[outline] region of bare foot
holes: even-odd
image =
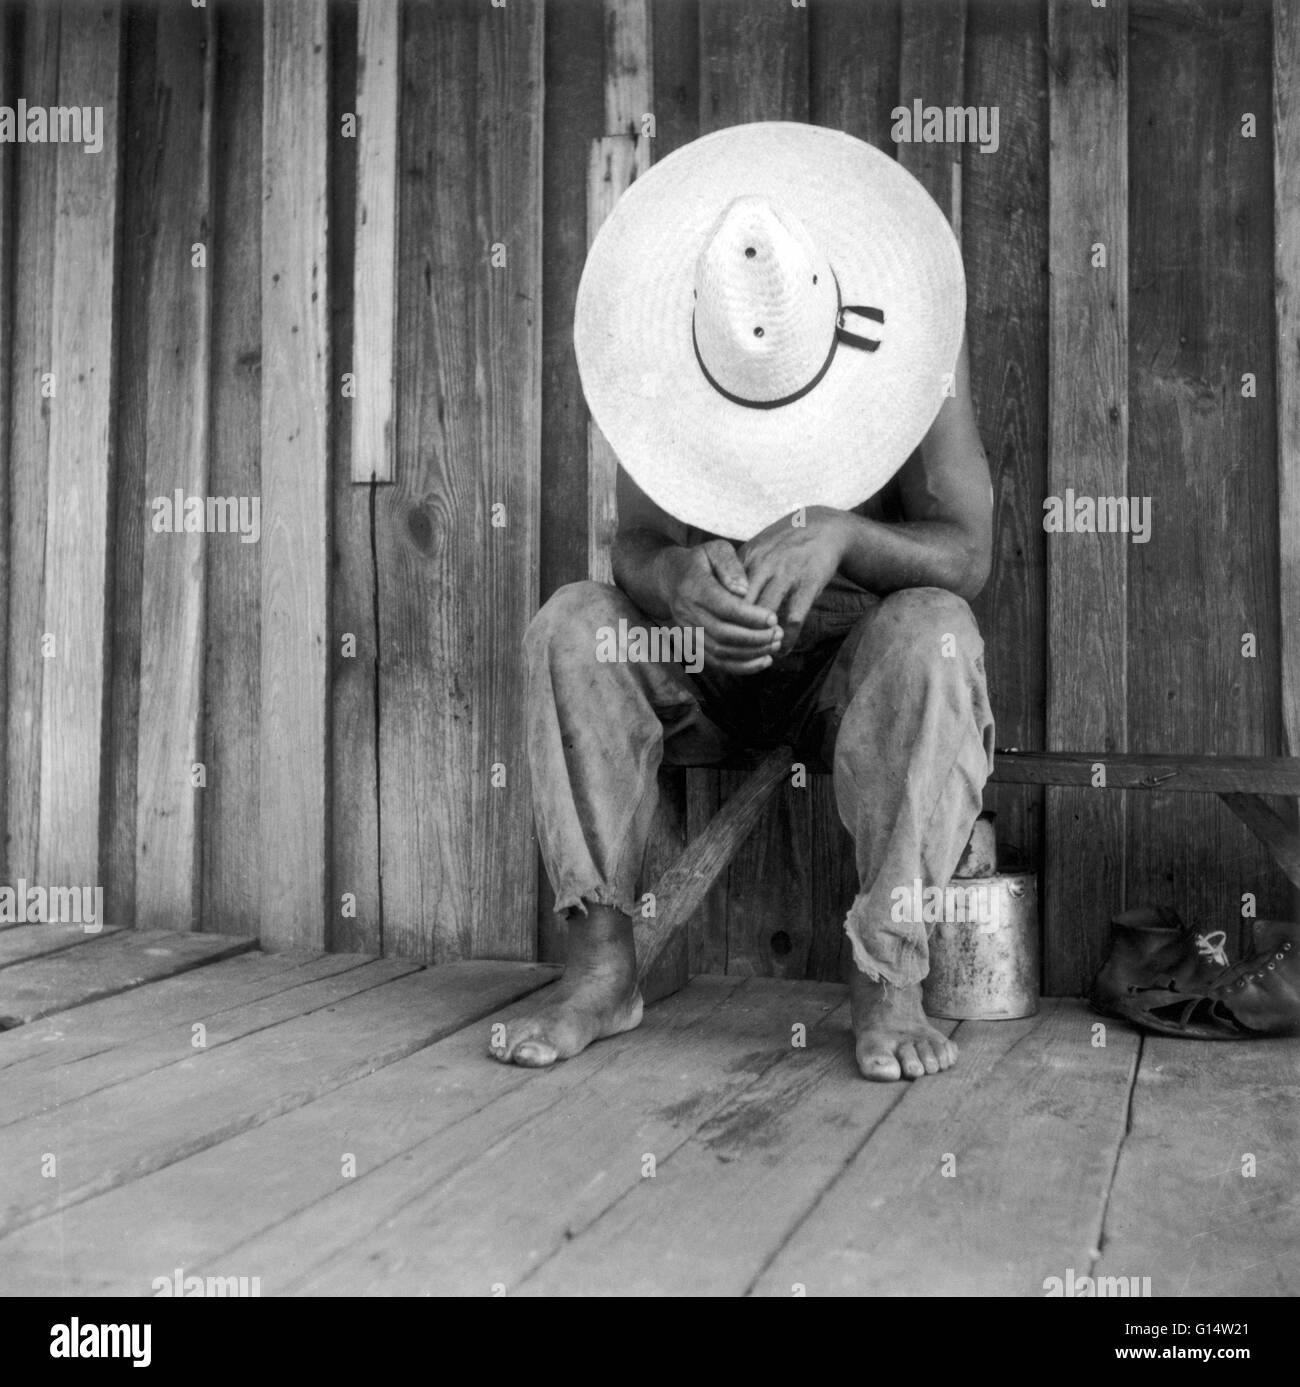
[[[886,1082],[938,1073],[951,1067],[957,1059],[957,1046],[929,1024],[922,1007],[920,984],[903,988],[872,981],[855,969],[850,985],[852,1026],[856,1039],[856,1059],[862,1075],[869,1080]]]
[[[589,905],[586,918],[579,911],[569,919],[567,967],[561,979],[528,999],[528,1010],[506,1020],[504,1038],[489,1046],[489,1054],[502,1062],[528,1067],[546,1067],[582,1052],[591,1042],[635,1028],[642,1020],[643,1004],[636,982],[636,964],[632,919],[609,907]]]

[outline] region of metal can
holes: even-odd
[[[930,971],[923,984],[924,1009],[930,1016],[959,1020],[1015,1019],[1030,1016],[1038,1011],[1040,954],[1036,877],[1032,872],[952,880],[935,912],[938,917],[929,933]]]

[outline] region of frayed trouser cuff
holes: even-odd
[[[870,954],[855,931],[851,913],[845,922],[844,929],[849,938],[855,967],[871,981],[890,985],[900,989],[919,984],[928,973],[928,959],[925,967],[908,971],[891,968]]]
[[[595,886],[582,891],[570,891],[557,896],[553,909],[555,913],[563,913],[573,908],[579,909],[584,916],[588,914],[587,903],[614,908],[632,919],[636,912],[636,902],[625,896],[621,897],[612,889],[602,886]]]

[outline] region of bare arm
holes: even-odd
[[[956,395],[945,400],[919,451],[899,475],[906,521],[888,525],[851,513],[842,511],[844,530],[840,572],[864,588],[881,594],[907,587],[932,586],[947,589],[968,600],[979,593],[987,579],[991,563],[992,489],[987,459],[978,435],[969,389],[968,353],[963,341],[956,368]]]

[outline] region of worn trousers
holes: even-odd
[[[527,737],[537,830],[558,913],[599,903],[635,916],[639,875],[657,801],[660,764],[717,764],[740,750],[791,743],[798,758],[831,766],[838,813],[854,842],[859,889],[845,922],[856,966],[870,978],[905,987],[920,981],[928,972],[928,926],[898,905],[913,898],[913,885],[944,887],[952,875],[981,808],[983,786],[992,768],[994,737],[979,631],[967,602],[944,589],[911,587],[883,597],[827,588],[810,612],[795,648],[758,675],[732,676],[707,668],[692,674],[682,662],[611,659],[611,631],[660,628],[617,587],[585,580],[559,588],[537,613],[525,635]]]

